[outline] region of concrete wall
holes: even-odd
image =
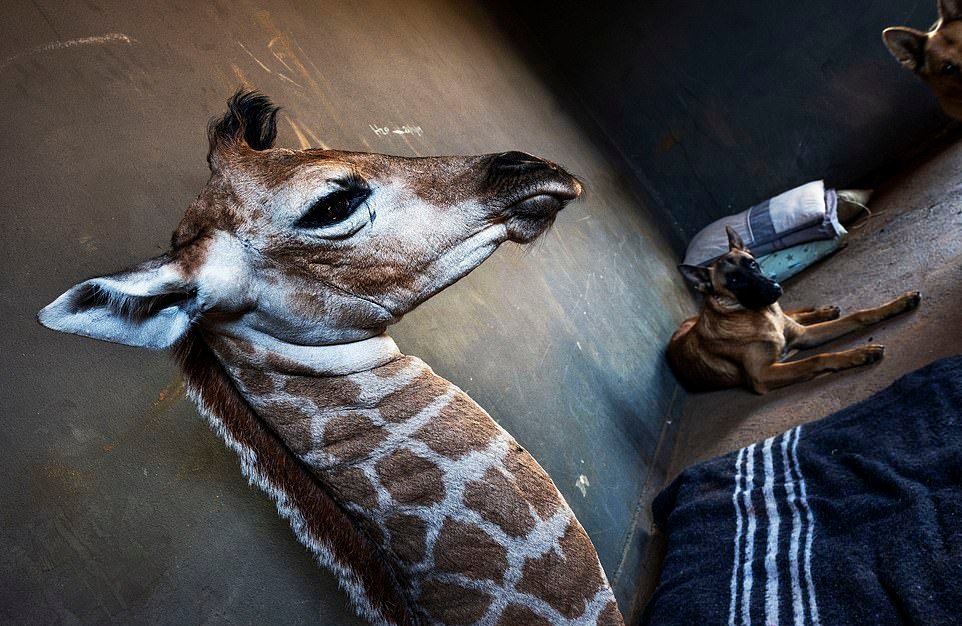
[[[564,95],[548,87],[486,10],[466,3],[368,1],[337,6],[298,2],[57,2],[7,2],[0,28],[0,188],[0,310],[6,331],[0,337],[1,399],[6,409],[0,440],[0,623],[355,623],[331,577],[316,568],[265,497],[245,485],[236,462],[183,397],[183,381],[165,356],[49,332],[33,322],[36,311],[72,284],[88,276],[111,272],[162,252],[183,209],[206,182],[206,121],[240,83],[254,84],[283,105],[279,143],[417,155],[526,150],[563,163],[587,182],[588,197],[564,211],[550,235],[529,249],[505,248],[471,276],[409,316],[393,333],[404,351],[420,356],[478,400],[544,464],[587,528],[629,614],[642,567],[647,525],[646,487],[659,484],[665,468],[656,461],[665,424],[683,399],[661,361],[662,343],[692,304],[674,275],[674,258],[655,209],[641,200],[619,157],[571,115]],[[419,127],[416,134],[378,134],[374,128]]]

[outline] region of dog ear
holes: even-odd
[[[945,22],[962,19],[962,2],[959,0],[938,0],[938,9],[939,15],[943,22]]]
[[[682,264],[677,267],[687,281],[692,284],[697,291],[704,293],[710,293],[712,289],[711,273],[709,268],[701,266]]]
[[[890,52],[903,67],[912,71],[918,71],[924,63],[924,52],[927,35],[920,31],[905,27],[893,27],[884,29],[882,34],[884,42]]]
[[[745,245],[741,237],[734,228],[726,224],[726,232],[730,250],[735,250],[748,251],[748,249]]]

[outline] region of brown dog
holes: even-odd
[[[783,312],[777,302],[783,292],[779,284],[765,276],[737,233],[727,226],[730,251],[707,267],[683,265],[679,269],[704,297],[704,304],[700,313],[684,322],[671,338],[667,352],[668,361],[681,382],[691,391],[705,391],[744,385],[760,395],[774,388],[812,379],[818,375],[873,363],[883,358],[884,347],[880,345],[870,345],[835,353],[824,353],[789,362],[779,362],[790,351],[811,348],[917,307],[921,299],[919,292],[907,293],[877,308],[859,311],[840,319],[837,306]]]
[[[938,0],[939,19],[927,33],[907,27],[891,27],[883,30],[883,40],[891,53],[904,67],[912,71],[924,81],[937,98],[944,112],[951,117],[962,120],[962,43],[962,0]]]

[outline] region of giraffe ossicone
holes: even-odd
[[[260,93],[240,91],[230,99],[228,112],[209,125],[211,178],[175,230],[169,252],[126,271],[81,282],[40,312],[40,322],[56,330],[152,349],[173,349],[184,371],[190,394],[217,433],[239,454],[247,478],[270,495],[299,538],[338,579],[359,613],[376,624],[414,624],[514,626],[624,624],[590,539],[546,473],[522,447],[463,392],[414,357],[403,356],[384,331],[408,311],[470,272],[506,241],[528,243],[543,233],[566,203],[581,194],[581,184],[557,165],[521,152],[465,157],[406,158],[368,153],[274,148],[277,108]]]

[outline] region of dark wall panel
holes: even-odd
[[[824,178],[834,186],[848,185],[913,153],[947,123],[923,85],[894,61],[880,39],[883,27],[906,24],[926,30],[936,18],[936,1],[874,0],[789,2],[740,0],[712,4],[695,0],[651,0],[644,2],[538,2],[498,3],[504,23],[520,46],[541,60],[540,67],[560,92],[577,94],[583,114],[597,126],[630,166],[637,184],[674,230],[676,249],[708,222],[812,179]]]

